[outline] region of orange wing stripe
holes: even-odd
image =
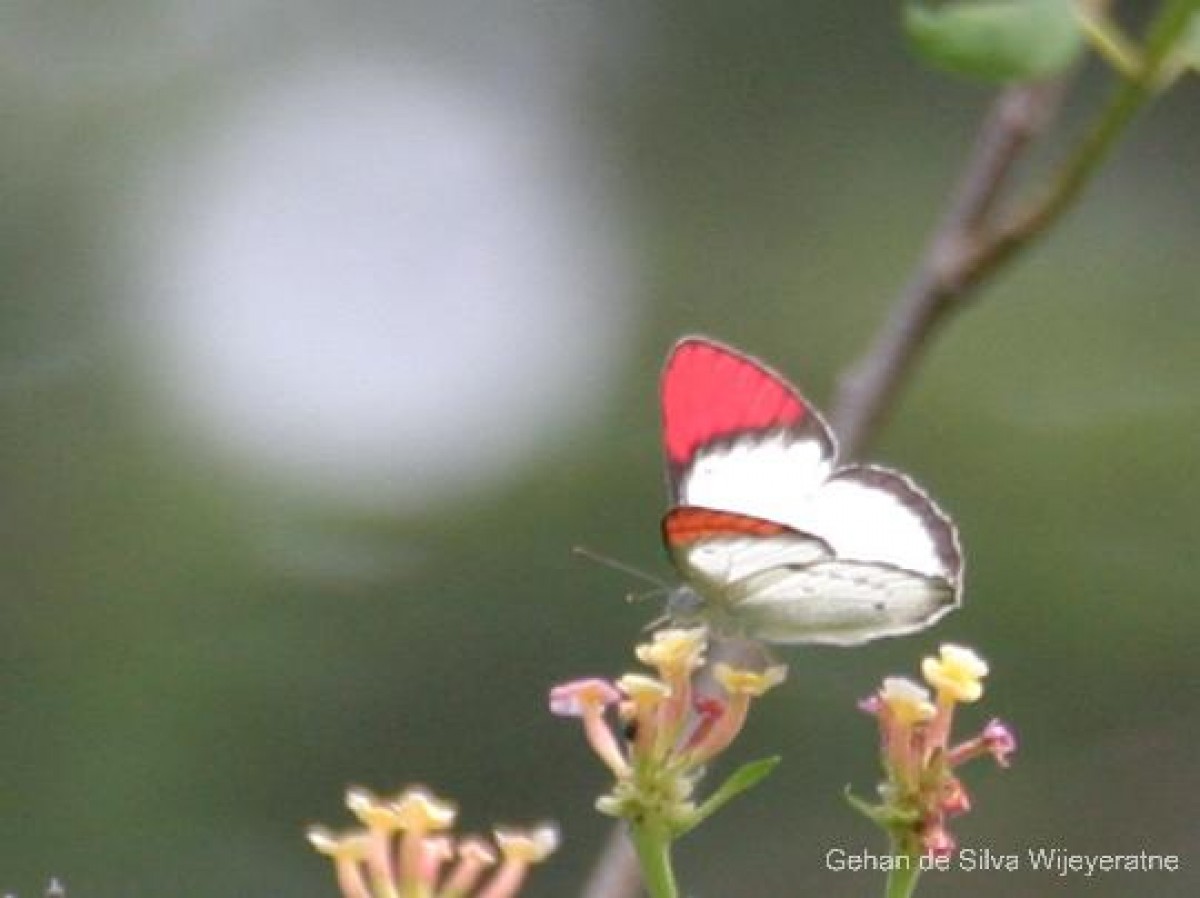
[[[744,535],[762,537],[776,536],[787,532],[791,529],[780,523],[730,512],[686,506],[672,509],[664,519],[664,534],[669,545],[673,547],[685,545],[708,538]]]

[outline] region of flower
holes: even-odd
[[[343,833],[335,833],[321,826],[312,826],[307,833],[308,840],[317,851],[333,858],[339,887],[346,898],[371,898],[371,894],[363,868],[371,853],[370,837],[365,831],[351,831]]]
[[[456,896],[469,894],[482,877],[485,870],[493,866],[497,861],[497,854],[488,843],[477,837],[467,837],[459,843],[457,854],[457,862],[447,878],[443,890],[446,894]]]
[[[597,808],[604,813],[634,821],[658,821],[667,831],[679,835],[712,811],[696,807],[692,796],[706,764],[730,745],[744,726],[751,702],[784,680],[786,669],[780,665],[757,671],[720,663],[712,666],[712,678],[718,687],[698,690],[695,677],[704,665],[708,638],[702,628],[660,630],[649,643],[635,647],[636,658],[656,670],[657,676],[629,672],[611,684],[602,680],[577,680],[553,688],[550,693],[550,711],[561,716],[582,717],[589,744],[615,776],[614,787],[597,801]],[[609,721],[606,710],[616,705],[615,720]]]
[[[486,841],[474,836],[457,839],[450,832],[457,810],[422,787],[410,787],[391,799],[381,798],[363,787],[349,788],[345,801],[363,827],[338,833],[321,826],[310,827],[306,836],[316,850],[333,858],[338,884],[344,898],[393,898],[400,895],[422,898],[511,898],[517,894],[531,866],[546,859],[558,845],[557,830],[548,824],[535,828],[522,837],[528,845],[521,849],[522,831],[498,830],[494,837],[504,860],[493,876],[485,880],[486,871],[497,863],[497,852]]]
[[[983,746],[987,752],[991,754],[999,767],[1007,768],[1011,762],[1010,757],[1017,749],[1017,738],[1010,726],[998,719],[992,719],[985,727],[981,735]]]
[[[956,766],[972,758],[987,754],[991,755],[998,766],[1006,768],[1011,764],[1011,756],[1017,750],[1017,740],[1015,734],[1009,725],[997,719],[992,719],[978,736],[962,743],[951,750],[950,757],[951,763]]]
[[[949,644],[940,646],[938,658],[926,658],[922,663],[922,673],[928,683],[936,689],[940,700],[944,698],[955,702],[973,703],[983,695],[982,679],[988,674],[988,665],[971,649]]]
[[[731,744],[743,727],[748,716],[751,699],[760,697],[786,679],[786,667],[779,665],[760,671],[736,668],[726,663],[717,663],[713,669],[713,678],[724,688],[727,698],[723,705],[718,701],[700,709],[702,722],[691,735],[686,746],[693,764],[703,763],[721,753]]]
[[[652,643],[636,646],[635,653],[638,659],[648,666],[657,667],[664,680],[671,681],[688,676],[702,665],[707,644],[707,634],[704,628],[676,629],[660,630],[652,635]]]
[[[559,835],[555,826],[543,825],[530,830],[524,830],[497,828],[494,833],[494,838],[504,858],[502,865],[487,889],[479,893],[479,898],[497,898],[515,894],[525,877],[531,865],[540,863],[556,849],[559,843]]]
[[[560,841],[558,830],[552,825],[544,824],[533,829],[527,830],[508,828],[497,828],[494,832],[494,838],[506,860],[523,864],[540,863],[556,850]]]
[[[456,808],[451,804],[440,800],[421,787],[410,787],[400,794],[390,805],[402,830],[421,833],[445,831],[452,827],[456,816]]]
[[[772,666],[762,671],[736,668],[726,663],[717,663],[714,667],[714,677],[725,689],[728,694],[749,697],[760,697],[772,688],[785,680],[787,671],[786,667],[781,665]]]
[[[550,691],[549,704],[551,712],[557,716],[578,717],[583,719],[586,736],[593,749],[618,777],[627,773],[627,764],[616,738],[606,724],[604,718],[605,709],[619,700],[623,694],[617,688],[600,679],[589,678],[573,681],[555,687]]]
[[[878,695],[880,703],[893,718],[901,723],[909,726],[928,721],[936,715],[936,709],[931,701],[928,690],[905,678],[897,677],[884,678],[883,686]]]
[[[879,789],[884,802],[876,807],[854,802],[866,813],[889,830],[899,849],[910,856],[923,852],[940,857],[953,853],[957,844],[946,826],[948,818],[966,813],[971,807],[970,796],[955,772],[964,762],[989,753],[1002,768],[1007,766],[1017,744],[1011,729],[1000,720],[991,720],[979,735],[952,746],[949,742],[956,704],[977,702],[983,695],[982,679],[988,674],[988,664],[968,647],[942,645],[937,656],[924,659],[921,666],[925,681],[936,693],[932,702],[929,690],[905,678],[886,678],[877,693],[860,703],[860,708],[878,718],[886,779]]]
[[[625,723],[626,737],[640,755],[648,753],[653,750],[652,741],[662,727],[659,711],[673,692],[669,686],[656,678],[640,674],[627,674],[618,679],[616,686],[627,697],[620,705],[621,720]]]

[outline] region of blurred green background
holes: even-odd
[[[0,729],[0,890],[29,898],[57,875],[73,897],[334,895],[331,871],[302,841],[307,822],[341,823],[347,783],[388,791],[419,780],[459,802],[465,828],[556,818],[566,842],[528,894],[575,894],[609,826],[589,809],[608,781],[574,726],[545,713],[547,687],[569,677],[623,673],[651,608],[626,606],[624,577],[569,557],[578,542],[667,575],[656,527],[663,508],[655,382],[665,348],[681,333],[709,333],[769,360],[826,405],[838,371],[863,348],[917,255],[961,161],[989,92],[925,72],[906,55],[890,10],[843,2],[695,2],[162,3],[17,1],[0,11],[0,427]],[[869,796],[877,777],[874,725],[853,706],[886,674],[915,672],[919,658],[947,639],[975,645],[994,665],[986,702],[963,720],[1010,719],[1022,738],[1015,768],[967,773],[977,808],[954,827],[963,844],[1006,852],[1053,845],[1084,853],[1180,852],[1182,872],[1059,879],[1040,873],[931,876],[920,895],[1197,894],[1196,746],[1200,733],[1195,545],[1200,401],[1199,107],[1194,78],[1144,117],[1074,216],[941,337],[871,456],[914,473],[958,518],[968,555],[966,606],[931,633],[856,649],[788,650],[791,681],[761,704],[726,764],[781,751],[786,761],[771,779],[681,844],[680,869],[689,895],[879,895],[878,877],[825,870],[828,848],[881,848],[880,836],[842,802],[845,783]],[[1093,64],[1064,117],[1071,132],[1094,106],[1107,77]]]

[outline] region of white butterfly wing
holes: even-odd
[[[830,443],[821,426],[821,435],[798,434],[788,430],[746,433],[699,449],[678,480],[676,504],[722,509],[792,525],[795,509],[810,506],[833,472],[834,466]]]
[[[671,510],[663,520],[664,540],[676,564],[690,582],[725,592],[730,591],[735,585],[765,572],[832,558],[830,547],[819,539],[793,530],[776,522],[730,512],[684,505]]]
[[[882,637],[899,635],[928,627],[955,606],[956,592],[951,583],[941,576],[929,576],[885,564],[832,559],[800,565],[787,565],[759,572],[732,586],[729,609],[743,631],[770,642],[854,645]]]
[[[839,470],[811,495],[808,502],[795,504],[779,521],[794,528],[814,534],[830,545],[838,559],[868,563],[881,563],[931,577],[941,577],[957,589],[961,578],[962,558],[956,530],[950,520],[918,486],[902,474],[874,466],[850,466]]]
[[[810,440],[788,440],[786,433],[764,438],[747,438],[702,452],[692,470],[681,480],[681,496],[687,504],[725,510],[778,522],[796,531],[811,535],[829,547],[837,558],[850,561],[885,564],[927,576],[943,578],[957,590],[961,577],[962,557],[954,524],[916,484],[902,474],[874,466],[851,466],[832,472],[832,464],[821,456],[818,444]]]
[[[805,568],[811,564],[834,558],[831,549],[821,540],[772,521],[729,512],[692,506],[673,508],[663,519],[663,536],[673,561],[689,585],[677,591],[669,604],[668,614],[684,623],[699,617],[724,634],[742,633],[753,636],[740,618],[739,601],[745,597],[747,587],[777,572]]]

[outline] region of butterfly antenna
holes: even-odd
[[[625,597],[625,601],[629,604],[639,604],[645,601],[669,594],[671,590],[665,586],[657,586],[648,590],[628,593]]]
[[[670,590],[670,585],[648,573],[612,557],[602,554],[583,546],[574,546],[572,550],[573,554],[585,558],[614,570],[620,571],[650,584],[665,592]]]

